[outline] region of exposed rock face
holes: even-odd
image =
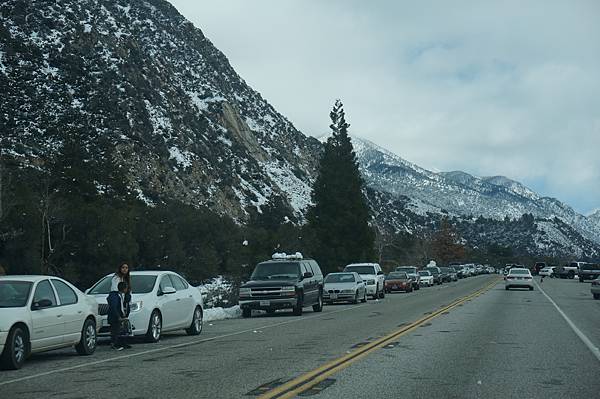
[[[205,205],[242,221],[246,219],[246,207],[260,207],[272,194],[286,198],[294,214],[301,217],[310,201],[310,189],[321,147],[317,141],[302,134],[238,76],[222,53],[196,28],[179,14],[168,2],[160,0],[123,0],[45,1],[9,0],[0,4],[0,87],[5,95],[1,105],[0,120],[3,154],[24,159],[46,160],[60,153],[66,140],[74,139],[81,144],[89,158],[102,159],[125,173],[129,189],[150,204],[165,198],[176,198],[190,204]],[[110,191],[109,185],[99,176],[98,186]]]

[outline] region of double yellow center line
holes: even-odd
[[[312,388],[330,376],[342,370],[357,361],[367,356],[373,352],[387,345],[392,341],[412,331],[421,325],[446,312],[453,308],[479,296],[493,287],[501,280],[495,279],[493,282],[483,288],[440,309],[375,341],[361,347],[355,351],[341,357],[333,360],[313,370],[283,384],[267,392],[259,397],[259,399],[275,399],[292,398]]]

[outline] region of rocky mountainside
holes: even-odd
[[[310,193],[322,147],[318,140],[303,135],[232,69],[226,57],[195,27],[165,0],[4,0],[0,5],[0,161],[47,170],[53,159],[75,157],[93,186],[101,195],[118,196],[117,179],[126,191],[151,206],[172,198],[194,206],[206,206],[241,223],[248,220],[249,212],[274,199],[288,208],[290,217],[301,220],[311,200]],[[424,234],[432,229],[443,214],[455,218],[469,244],[477,247],[493,241],[519,247],[526,251],[595,256],[600,252],[600,214],[586,218],[555,199],[541,197],[517,182],[500,176],[479,178],[463,172],[434,173],[417,166],[365,140],[353,140],[362,172],[369,187],[369,196],[377,221],[397,231]],[[504,219],[519,220],[527,212],[536,217],[533,228],[528,218],[520,225]]]
[[[259,207],[272,196],[281,197],[290,207],[291,216],[301,217],[310,201],[310,189],[321,147],[318,141],[300,133],[233,70],[225,56],[196,28],[164,0],[8,0],[0,3],[0,88],[3,94],[0,106],[1,155],[42,168],[48,160],[59,155],[68,142],[76,142],[86,163],[100,160],[123,173],[129,191],[150,205],[165,198],[173,198],[195,205],[206,205],[237,220],[246,220],[248,207]],[[93,181],[99,192],[112,193],[111,183],[100,174]]]
[[[553,198],[543,197],[517,182],[502,176],[476,177],[461,171],[435,173],[419,167],[384,149],[366,140],[353,137],[353,143],[362,172],[368,186],[381,193],[378,197],[377,214],[386,220],[386,224],[400,231],[418,231],[444,215],[457,220],[464,236],[471,246],[482,246],[492,242],[514,247],[521,247],[523,251],[536,254],[574,254],[578,256],[596,257],[600,255],[600,225],[597,221],[598,214],[586,217],[576,212],[569,206]],[[521,226],[510,222],[521,218],[525,214],[532,214],[536,224],[526,234],[518,233],[513,229]],[[488,226],[487,233],[475,226]],[[387,198],[388,207],[380,201],[382,197]]]

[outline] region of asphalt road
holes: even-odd
[[[2,399],[20,398],[100,398],[115,397],[138,398],[227,398],[250,397],[272,392],[287,381],[302,376],[320,366],[361,350],[381,337],[388,335],[490,284],[499,276],[479,276],[409,294],[393,294],[380,301],[369,300],[366,304],[326,306],[322,313],[307,311],[299,318],[288,313],[207,323],[201,336],[191,337],[180,334],[168,334],[157,344],[136,343],[131,350],[116,353],[103,344],[93,357],[80,357],[68,349],[32,356],[20,371],[0,371],[0,391]],[[541,291],[504,291],[501,283],[485,293],[432,319],[399,337],[381,349],[374,350],[303,394],[320,398],[401,397],[405,393],[417,397],[559,397],[597,397],[600,383],[600,362],[584,344]],[[588,283],[581,284],[573,280],[546,280],[542,287],[572,321],[596,346],[600,345],[600,301],[592,301]]]

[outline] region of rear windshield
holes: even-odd
[[[340,283],[351,282],[355,282],[355,278],[353,274],[347,273],[349,274],[332,274],[328,275],[325,279],[325,282],[330,283]]]
[[[428,271],[419,271],[419,275],[422,276],[431,276],[431,273]]]
[[[131,275],[131,279],[132,291],[133,294],[141,294],[148,293],[152,291],[157,277],[156,275]],[[111,286],[111,282],[113,275],[110,275],[105,277],[96,284],[88,293],[93,295],[104,294],[109,294]]]
[[[376,274],[374,266],[348,266],[343,270],[346,271],[351,272],[355,272],[359,274]]]
[[[296,280],[300,277],[299,263],[281,262],[269,262],[267,263],[261,263],[257,265],[251,277],[252,280],[271,280],[292,279]]]
[[[386,279],[400,279],[400,280],[409,278],[408,277],[407,274],[403,272],[390,272],[386,277]]]
[[[26,305],[28,300],[33,282],[15,281],[0,281],[0,308],[22,307]]]
[[[522,274],[527,275],[531,273],[528,270],[512,269],[510,270],[510,274]]]
[[[438,269],[432,269],[427,268],[425,269],[434,275],[437,274],[439,274],[439,273]]]

